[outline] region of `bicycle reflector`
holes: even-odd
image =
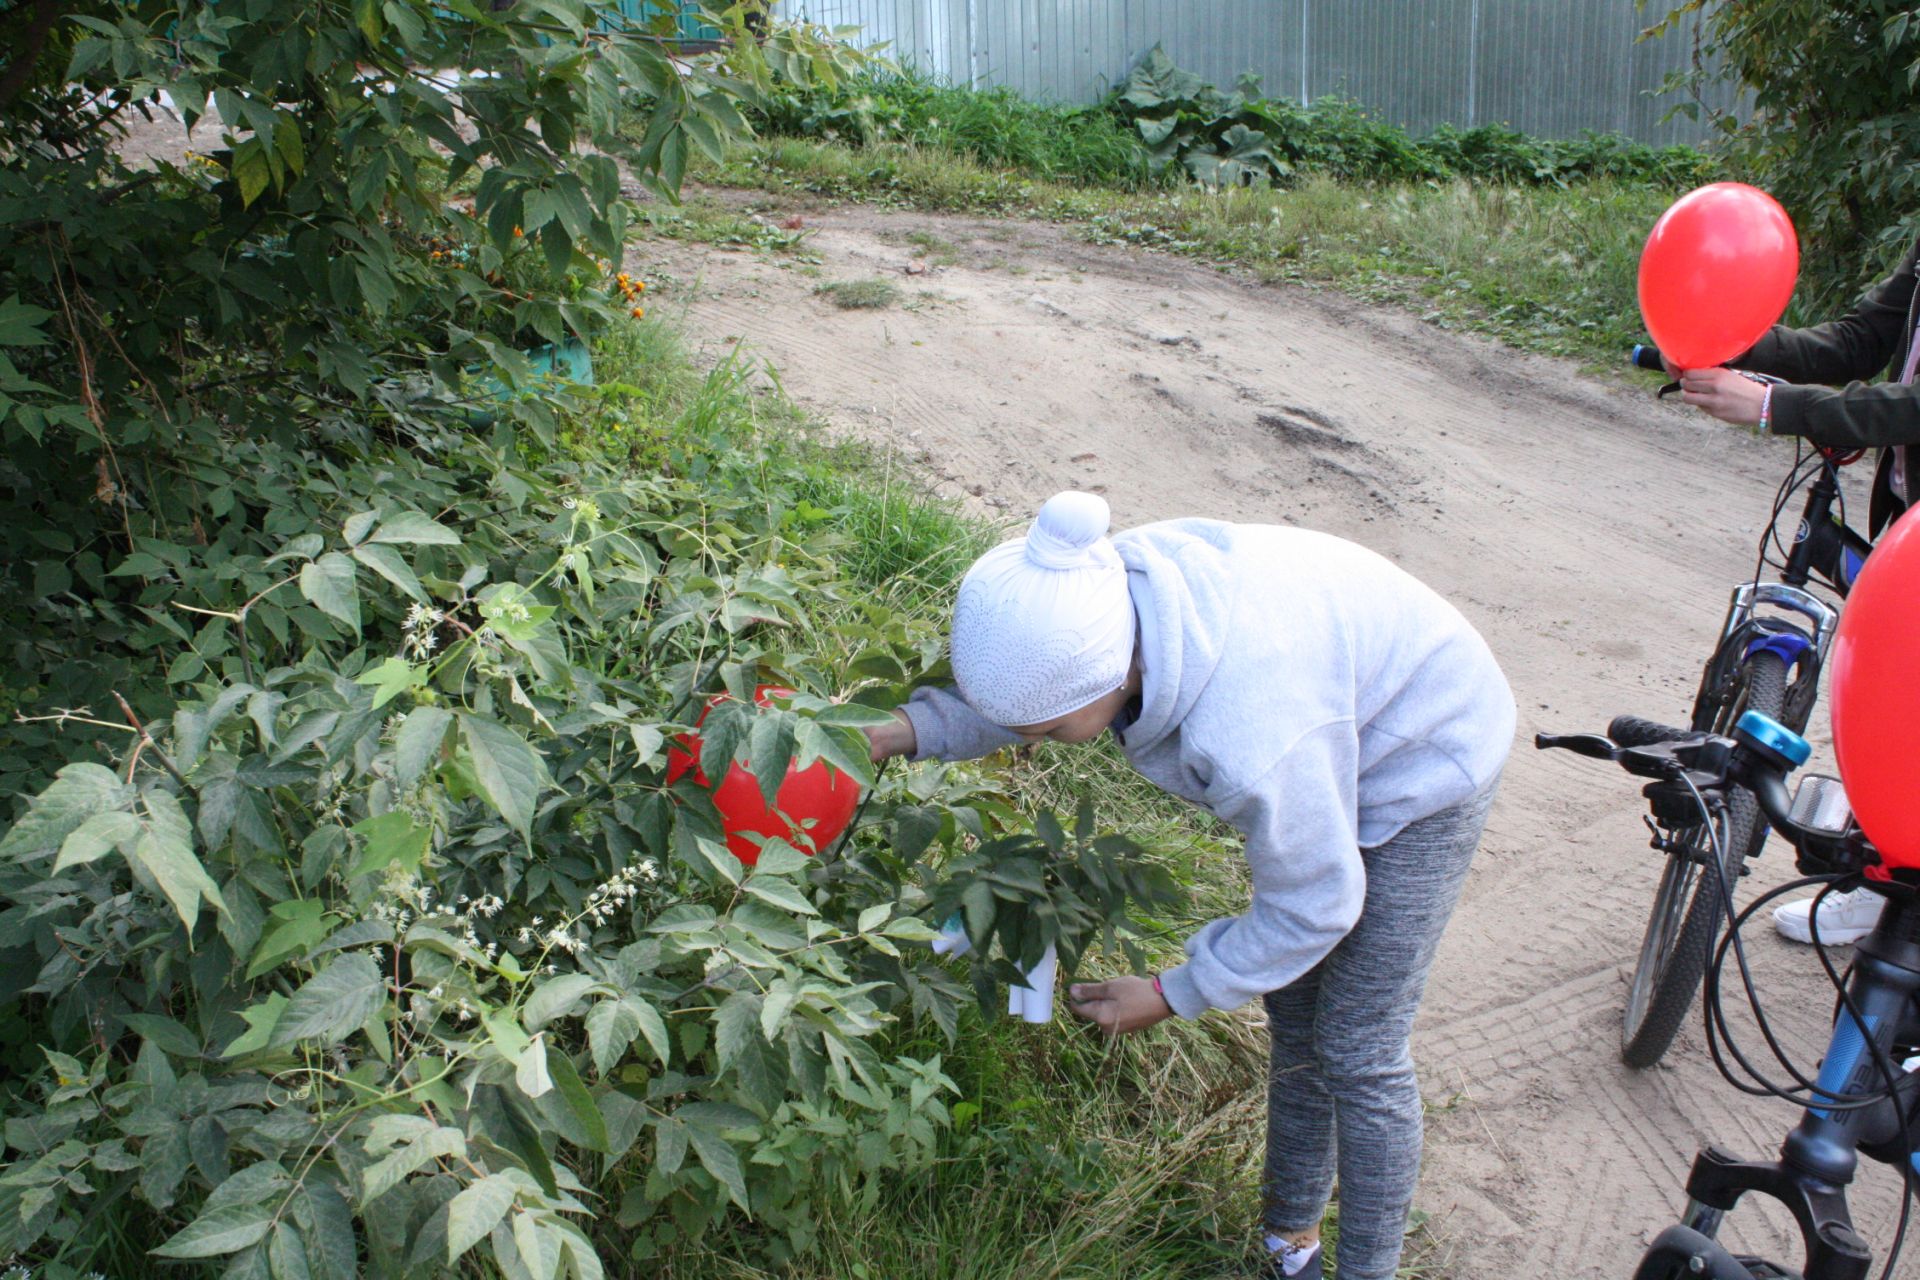
[[[1832,837],[1843,836],[1849,828],[1852,816],[1848,799],[1840,780],[1824,775],[1809,775],[1803,778],[1794,796],[1788,816],[1801,826]]]
[[[1920,523],[1910,511],[1879,539],[1851,590],[1830,651],[1832,728],[1842,781],[1860,826],[1888,868],[1920,868],[1920,778],[1916,778],[1916,732],[1920,730]]]

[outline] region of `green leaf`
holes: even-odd
[[[221,1056],[231,1058],[266,1049],[271,1042],[272,1033],[289,1003],[289,997],[275,991],[260,1003],[239,1012],[249,1029],[227,1045]]]
[[[783,878],[756,875],[747,879],[741,887],[748,893],[773,905],[792,912],[808,915],[819,915],[818,910],[792,882]]]
[[[264,1204],[231,1206],[215,1210],[198,1218],[151,1252],[157,1256],[173,1258],[206,1258],[232,1253],[251,1245],[265,1236],[276,1216],[274,1209]]]
[[[299,577],[299,584],[303,595],[319,609],[347,625],[357,634],[360,627],[360,614],[354,562],[342,553],[329,552],[302,567]]]
[[[462,712],[458,715],[476,778],[486,796],[512,828],[530,840],[530,826],[544,771],[537,753],[519,733],[499,722]]]
[[[754,1041],[763,1039],[760,1023],[761,998],[753,993],[743,991],[733,993],[721,1005],[715,1015],[716,1039],[720,1069],[724,1072],[736,1062],[743,1053],[752,1049]]]
[[[231,162],[231,172],[239,187],[243,206],[250,206],[267,189],[271,181],[271,167],[265,143],[257,137],[240,143],[234,150]]]
[[[199,903],[204,899],[224,915],[227,909],[218,889],[193,852],[190,825],[178,801],[168,792],[153,790],[144,797],[149,819],[131,848],[130,860],[148,872],[172,906],[190,931],[199,913]]]
[[[312,899],[295,899],[275,904],[269,913],[272,921],[263,932],[245,975],[248,980],[252,980],[288,959],[304,954],[308,948],[326,937],[332,928],[323,902]]]
[[[423,604],[427,603],[430,597],[411,567],[401,555],[390,546],[368,544],[355,547],[351,553],[354,559],[365,565],[407,594],[411,598]]]
[[[32,801],[27,812],[0,841],[0,855],[21,859],[54,852],[73,833],[95,814],[123,808],[133,793],[113,772],[97,764],[79,763],[62,766],[53,782]]]
[[[402,693],[427,684],[429,668],[424,665],[415,666],[398,657],[388,657],[376,666],[363,673],[355,679],[356,684],[372,687],[375,691],[372,707],[378,709]]]
[[[389,170],[389,161],[386,152],[376,150],[367,155],[357,153],[348,186],[348,195],[351,207],[360,210],[376,210],[384,201]]]
[[[441,751],[448,727],[453,719],[452,713],[438,707],[421,706],[414,709],[407,714],[395,736],[394,759],[396,781],[401,788],[411,787]]]
[[[380,0],[354,0],[353,8],[354,20],[369,44],[376,46],[380,44],[384,36],[385,27]]]
[[[584,1020],[590,1048],[596,1071],[603,1077],[618,1063],[640,1031],[639,1013],[621,998],[600,1000],[590,1009]]]
[[[302,1039],[321,1039],[330,1043],[347,1036],[367,1022],[385,997],[385,987],[381,974],[370,957],[361,953],[348,953],[339,958],[295,992],[274,1029],[270,1047],[286,1046]]]
[[[431,828],[417,826],[407,812],[397,810],[358,822],[351,830],[365,842],[362,855],[348,875],[349,879],[385,869],[396,861],[407,874],[416,873],[430,845]]]
[[[698,865],[708,866],[729,884],[739,884],[744,873],[744,864],[723,844],[703,836],[682,836],[686,829],[683,825],[675,831],[675,845],[697,857]]]
[[[489,1174],[456,1195],[448,1206],[448,1259],[449,1266],[491,1232],[515,1202],[516,1188],[514,1181],[506,1174]]]
[[[546,1034],[542,1032],[535,1035],[517,1056],[516,1061],[515,1081],[521,1092],[529,1098],[538,1099],[554,1088],[554,1082],[548,1066],[546,1050]]]
[[[588,1149],[600,1152],[608,1151],[608,1140],[605,1121],[591,1094],[580,1077],[570,1057],[556,1045],[548,1044],[546,1048],[546,1067],[554,1086],[586,1136]]]
[[[401,544],[458,546],[461,542],[459,536],[452,530],[419,512],[405,511],[388,517],[380,523],[368,540],[376,544]]]
[[[528,999],[522,1010],[522,1018],[527,1028],[536,1030],[569,1012],[578,1001],[600,984],[596,979],[584,974],[573,973],[560,975],[538,986]]]
[[[0,346],[33,347],[46,345],[46,338],[39,328],[54,312],[21,302],[16,292],[0,303]]]
[[[667,1065],[671,1058],[671,1039],[665,1019],[652,1004],[636,996],[627,996],[623,1002],[631,1008],[639,1019],[640,1029],[662,1065]]]
[[[127,849],[142,831],[139,821],[130,813],[116,810],[92,814],[62,842],[52,869],[56,874],[72,866],[90,863],[116,848]]]
[[[717,1133],[698,1124],[689,1123],[687,1127],[687,1135],[700,1162],[712,1176],[726,1186],[735,1203],[742,1209],[751,1211],[741,1167],[737,1154],[731,1145]]]
[[[200,1055],[202,1047],[198,1038],[183,1025],[171,1017],[158,1014],[127,1013],[121,1015],[121,1021],[130,1029],[166,1053],[176,1056],[192,1058]]]
[[[443,1158],[464,1161],[467,1157],[466,1141],[460,1129],[444,1126],[433,1126],[420,1133],[365,1170],[361,1203],[367,1206],[432,1160]]]
[[[297,1192],[296,1207],[303,1204],[311,1219],[311,1226],[306,1232],[309,1262],[314,1280],[356,1280],[360,1273],[357,1264],[357,1246],[351,1209],[347,1199],[334,1184],[315,1177],[310,1173]]]
[[[283,1219],[275,1223],[268,1248],[269,1269],[273,1280],[313,1280],[304,1242],[293,1223]]]

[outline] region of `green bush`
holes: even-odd
[[[299,486],[286,514],[294,534],[269,556],[182,549],[130,573],[208,620],[176,650],[203,663],[166,719],[125,732],[108,762],[67,764],[0,841],[0,980],[29,1013],[45,1057],[8,1106],[13,1162],[0,1177],[0,1252],[86,1254],[96,1204],[162,1237],[161,1258],[233,1257],[239,1273],[363,1275],[434,1274],[483,1240],[502,1272],[598,1274],[610,1229],[592,1224],[581,1192],[625,1183],[613,1222],[630,1257],[702,1235],[733,1208],[752,1213],[772,1257],[808,1248],[817,1194],[872,1199],[879,1177],[925,1165],[952,1089],[938,1061],[881,1052],[874,1035],[904,1016],[955,1030],[960,988],[920,944],[962,902],[976,937],[1030,963],[1050,940],[1071,960],[1136,900],[1165,898],[1165,877],[1089,827],[1020,835],[1003,800],[955,780],[881,783],[852,839],[813,858],[772,840],[749,870],[727,850],[705,789],[664,780],[668,753],[709,687],[733,690],[703,725],[702,767],[717,777],[734,758],[776,780],[790,754],[870,778],[860,726],[878,713],[804,690],[842,690],[890,703],[940,655],[937,633],[874,604],[854,606],[826,557],[831,519],[790,498],[787,472],[741,439],[689,440],[680,462],[700,478],[624,478],[595,464],[549,461],[536,471],[471,438],[446,443],[432,471],[401,480],[392,455],[337,467],[328,486]],[[772,680],[804,691],[787,706],[748,714],[751,687]],[[984,1001],[1011,971],[1006,960],[975,966]],[[53,712],[56,728],[105,731],[100,717]],[[833,627],[812,629],[801,601],[835,610]],[[271,640],[270,606],[286,619],[288,644]]]
[[[868,71],[831,90],[772,94],[754,121],[762,133],[843,141],[857,146],[896,140],[949,149],[991,166],[1016,170],[1052,180],[1135,189],[1153,183],[1147,158],[1126,124],[1101,107],[1071,107],[1032,103],[1006,88],[974,90],[944,85],[919,72],[908,69],[892,72]]]
[[[875,779],[860,727],[940,666],[939,634],[922,613],[892,609],[838,568],[838,512],[806,465],[755,435],[763,414],[737,364],[696,376],[669,335],[632,315],[623,180],[674,193],[690,146],[717,155],[742,100],[783,76],[832,75],[840,57],[810,34],[783,28],[714,58],[671,60],[660,42],[677,6],[624,25],[611,6],[259,4],[52,6],[64,68],[9,84],[0,107],[0,606],[10,624],[0,692],[0,1062],[0,1256],[50,1277],[136,1273],[160,1257],[231,1277],[602,1276],[603,1260],[686,1253],[726,1221],[734,1257],[778,1262],[812,1245],[819,1206],[872,1204],[882,1178],[930,1161],[955,1089],[940,1056],[967,993],[920,944],[957,901],[983,948],[982,995],[1053,941],[1069,956],[1170,891],[1164,873],[1089,830],[1030,826],[994,789],[938,769]],[[714,777],[737,760],[765,780],[816,757],[873,786],[852,834],[832,844],[796,828],[747,867],[726,848],[711,796],[690,777],[668,782],[669,753],[704,711],[700,765]],[[203,160],[134,171],[115,154],[115,121],[164,90],[194,119],[216,105],[225,129]],[[598,387],[553,386],[517,347],[603,333]],[[9,72],[43,10],[5,26]],[[799,692],[755,713],[754,688],[771,681]],[[757,6],[713,15],[738,37]]]
[[[1467,129],[1443,125],[1422,139],[1375,117],[1350,100],[1330,96],[1308,106],[1262,94],[1258,77],[1244,76],[1234,92],[1224,92],[1177,66],[1157,44],[1097,108],[1030,103],[1005,88],[974,90],[941,85],[917,71],[871,71],[827,91],[777,94],[762,106],[755,122],[763,132],[843,141],[858,146],[901,140],[950,150],[986,164],[1042,179],[1135,190],[1181,176],[1210,187],[1269,182],[1288,185],[1315,173],[1363,183],[1433,181],[1461,177],[1530,185],[1608,179],[1679,189],[1705,180],[1712,165],[1697,148],[1648,146],[1615,135],[1591,133],[1569,140],[1534,139],[1498,124]]]

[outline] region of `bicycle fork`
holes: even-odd
[[[1806,1246],[1804,1280],[1865,1280],[1873,1253],[1852,1227],[1846,1196],[1863,1146],[1898,1166],[1906,1179],[1920,1182],[1920,1173],[1907,1153],[1909,1139],[1903,1113],[1920,1110],[1920,1083],[1910,1087],[1897,1064],[1889,1068],[1898,1039],[1912,1033],[1913,1000],[1920,991],[1920,909],[1907,899],[1889,899],[1875,932],[1859,944],[1859,959],[1849,989],[1852,1009],[1842,1008],[1816,1082],[1820,1096],[1785,1140],[1779,1161],[1743,1161],[1714,1146],[1699,1153],[1688,1180],[1689,1203],[1682,1226],[1711,1242],[1741,1196],[1751,1190],[1781,1201],[1795,1217]],[[1884,1093],[1889,1069],[1895,1086],[1890,1096],[1871,1106],[1840,1108],[1830,1104],[1835,1097]]]

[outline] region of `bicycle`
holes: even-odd
[[[1816,576],[1843,599],[1871,547],[1870,542],[1845,524],[1838,470],[1863,455],[1813,450],[1811,473],[1804,444],[1777,495],[1753,578],[1736,586],[1715,647],[1703,670],[1689,720],[1691,730],[1725,735],[1746,711],[1759,711],[1797,732],[1805,727],[1814,706],[1821,671],[1839,612],[1806,588]],[[1701,985],[1722,907],[1702,874],[1715,847],[1726,850],[1726,876],[1745,875],[1745,862],[1759,853],[1768,833],[1751,798],[1734,793],[1723,816],[1724,838],[1716,841],[1689,806],[1652,805],[1650,846],[1668,855],[1630,981],[1623,1021],[1621,1058],[1629,1066],[1643,1069],[1661,1060],[1681,1026]],[[1775,582],[1761,581],[1787,501],[1811,476],[1811,484],[1794,539]],[[1632,362],[1642,368],[1661,369],[1659,351],[1642,345],[1633,349]],[[1634,736],[1629,717],[1609,726]]]
[[[1715,1063],[1729,1082],[1749,1093],[1787,1098],[1805,1107],[1803,1117],[1785,1139],[1778,1161],[1743,1160],[1714,1145],[1700,1150],[1687,1181],[1689,1203],[1681,1221],[1656,1236],[1633,1276],[1638,1280],[1865,1280],[1873,1263],[1872,1249],[1853,1228],[1846,1195],[1862,1154],[1901,1170],[1904,1185],[1899,1225],[1881,1280],[1894,1275],[1920,1184],[1920,1072],[1906,1072],[1900,1059],[1920,1041],[1920,870],[1887,868],[1854,819],[1837,780],[1809,776],[1789,799],[1784,778],[1811,753],[1805,739],[1770,717],[1747,711],[1728,737],[1629,721],[1643,741],[1625,744],[1597,735],[1537,735],[1535,744],[1614,761],[1649,784],[1662,801],[1693,803],[1703,826],[1715,829],[1737,794],[1749,795],[1771,825],[1795,845],[1802,878],[1780,886],[1733,915],[1732,879],[1718,861],[1713,892],[1731,919],[1707,975],[1707,1035]],[[1823,893],[1866,886],[1887,898],[1877,928],[1859,943],[1851,977],[1843,980],[1819,944],[1815,910],[1815,949],[1838,994],[1833,1033],[1817,1077],[1810,1080],[1788,1060],[1765,1020],[1740,943],[1740,929],[1767,901],[1814,883]],[[1716,1239],[1726,1217],[1749,1192],[1777,1199],[1793,1214],[1805,1252],[1798,1272],[1766,1259],[1733,1254]],[[1730,949],[1736,958],[1759,1028],[1796,1084],[1783,1087],[1766,1078],[1734,1044],[1721,1008],[1719,977]],[[1736,1079],[1721,1052],[1722,1041],[1754,1083]]]

